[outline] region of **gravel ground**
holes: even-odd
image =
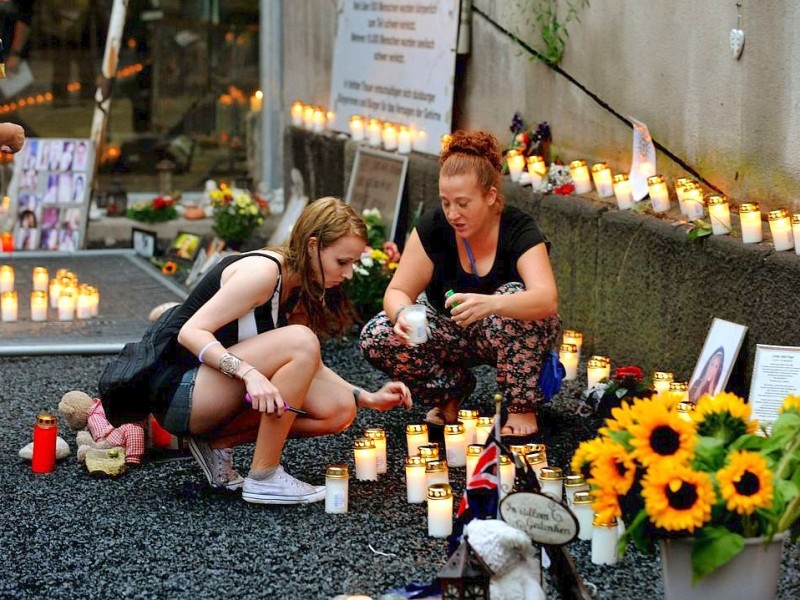
[[[0,418],[0,444],[5,450],[0,459],[0,550],[5,556],[0,574],[0,598],[29,598],[68,599],[114,597],[137,598],[270,598],[325,599],[341,594],[367,594],[375,597],[412,582],[430,582],[446,559],[446,542],[427,537],[425,505],[407,505],[402,465],[405,453],[404,424],[421,420],[423,408],[382,414],[362,410],[353,426],[341,435],[288,442],[283,461],[289,473],[312,483],[323,483],[326,464],[352,461],[351,441],[367,426],[384,426],[388,436],[389,469],[377,482],[350,481],[350,511],[345,515],[327,515],[322,504],[275,507],[245,504],[236,494],[211,494],[195,461],[185,456],[152,459],[117,479],[92,479],[74,459],[75,434],[62,423],[61,434],[74,451],[50,475],[34,475],[16,452],[30,441],[35,414],[41,410],[55,411],[62,394],[75,388],[93,394],[107,356],[40,356],[0,359],[0,399],[5,407]],[[596,567],[589,562],[589,542],[575,541],[569,548],[584,579],[597,587],[599,598],[639,598],[663,595],[659,559],[631,551],[614,567]],[[565,467],[577,443],[594,435],[596,420],[574,415],[580,384],[568,382],[541,418],[551,463]],[[352,339],[325,344],[326,362],[355,384],[374,389],[386,379],[363,361]],[[800,552],[795,544],[785,548],[779,599],[800,598]],[[491,370],[479,370],[479,382],[470,404],[488,415],[494,386]],[[236,466],[246,472],[250,447],[236,450]],[[456,491],[463,490],[464,473],[453,469],[450,477]]]

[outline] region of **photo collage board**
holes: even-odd
[[[94,143],[88,139],[66,139],[28,138],[21,152],[15,157],[14,172],[9,193],[15,213],[14,234],[14,250],[75,251],[83,247],[87,214],[91,195],[94,158]]]

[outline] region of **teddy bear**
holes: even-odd
[[[542,582],[540,562],[529,535],[501,520],[488,520],[474,519],[465,526],[463,532],[472,548],[494,573],[490,580],[490,597],[494,600],[545,600],[546,596]]]

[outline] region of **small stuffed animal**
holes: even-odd
[[[70,391],[63,395],[58,407],[59,413],[62,418],[73,431],[80,431],[86,429],[87,425],[87,418],[93,403],[92,398],[87,394],[81,391]]]

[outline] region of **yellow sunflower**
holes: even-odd
[[[651,468],[642,480],[642,496],[645,502],[645,509],[653,524],[668,531],[687,531],[691,533],[711,519],[711,509],[716,499],[711,478],[707,473],[693,470],[687,466],[674,464],[666,468]]]
[[[592,489],[592,509],[602,523],[611,523],[614,519],[621,518],[622,512],[619,502],[617,493],[612,489],[607,486],[602,486]]]
[[[592,464],[596,457],[599,448],[603,442],[602,438],[594,438],[594,439],[581,442],[575,452],[571,462],[571,471],[574,473],[581,473],[587,481],[591,476],[590,471]]]
[[[702,396],[692,414],[693,418],[697,425],[697,433],[702,436],[715,437],[726,443],[743,435],[755,433],[758,429],[758,420],[751,420],[751,406],[742,399],[731,393],[723,392],[712,396],[706,395]]]
[[[779,411],[781,413],[789,410],[793,410],[800,413],[800,396],[788,395],[785,399]]]
[[[590,469],[590,477],[589,482],[597,486],[601,486],[612,490],[617,494],[625,495],[633,484],[636,473],[636,465],[627,450],[622,446],[610,440],[606,439],[595,447],[595,452]]]
[[[633,457],[646,467],[664,458],[679,463],[685,462],[692,458],[696,441],[694,424],[686,421],[675,411],[668,409],[664,403],[652,403],[646,412],[642,410],[636,424],[629,427],[632,435],[630,442],[633,447]]]
[[[627,431],[631,425],[635,424],[635,414],[631,404],[624,400],[619,407],[615,407],[611,409],[611,417],[605,420],[605,427],[600,429],[600,434],[607,435],[612,431]]]
[[[178,265],[172,261],[168,261],[163,264],[161,271],[163,275],[172,275],[176,273],[178,269]]]
[[[744,515],[750,515],[758,508],[767,508],[772,505],[773,495],[773,476],[764,457],[755,452],[741,451],[734,451],[728,457],[728,464],[717,472],[716,476],[718,481],[721,495],[725,499],[728,510]]]

